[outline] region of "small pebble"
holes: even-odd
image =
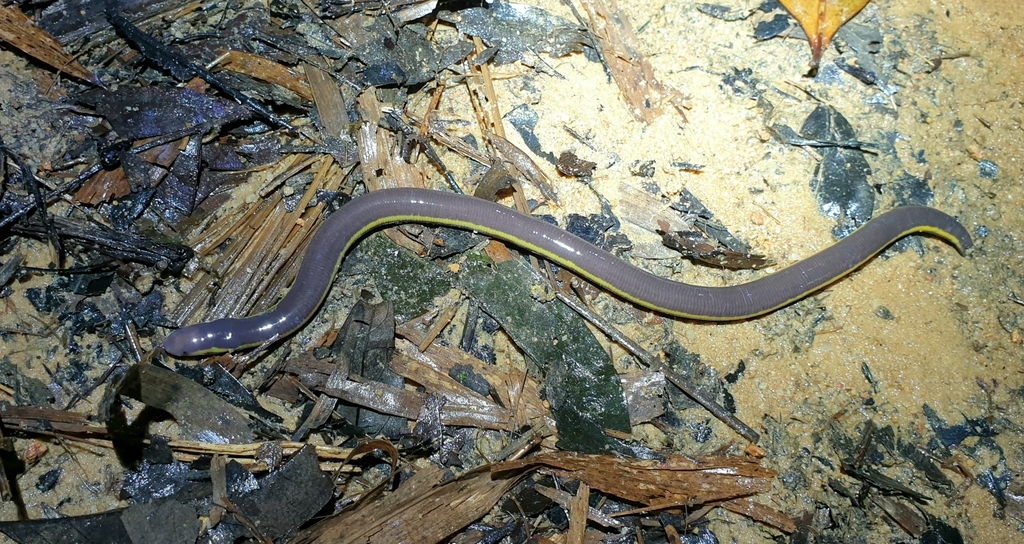
[[[970,158],[976,161],[982,161],[982,155],[980,147],[976,144],[971,144],[967,146],[966,150]]]
[[[43,457],[48,453],[48,446],[43,442],[36,439],[33,439],[29,441],[28,445],[21,455],[22,460],[28,465],[34,465]]]
[[[994,162],[987,160],[982,160],[978,163],[979,169],[979,176],[984,179],[993,179],[997,177],[998,171],[998,166]]]

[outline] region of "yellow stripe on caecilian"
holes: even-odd
[[[225,319],[185,327],[171,333],[164,341],[165,351],[178,356],[195,356],[247,348],[288,337],[309,321],[323,304],[342,260],[364,236],[387,225],[417,223],[471,230],[509,243],[573,271],[601,288],[629,302],[669,316],[708,321],[740,320],[755,317],[792,303],[840,279],[862,265],[899,238],[916,233],[930,234],[946,240],[962,253],[973,245],[969,234],[953,217],[927,207],[901,207],[881,215],[834,245],[809,258],[747,284],[710,288],[674,282],[649,274],[552,225],[490,202],[460,195],[417,189],[391,189],[370,193],[355,199],[325,221],[313,238],[294,285],[278,305],[266,313],[242,319]]]

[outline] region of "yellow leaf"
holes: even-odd
[[[783,5],[801,25],[807,36],[812,52],[811,73],[816,72],[824,49],[840,27],[855,16],[870,0],[779,0]]]

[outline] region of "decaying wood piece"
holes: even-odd
[[[776,473],[763,467],[756,461],[745,457],[713,456],[693,458],[667,454],[663,461],[622,458],[606,455],[593,455],[568,452],[554,452],[524,459],[500,463],[490,466],[493,473],[502,473],[529,468],[539,468],[567,478],[576,479],[594,489],[646,506],[633,512],[668,509],[701,505],[718,505],[786,532],[794,532],[795,523],[782,513],[750,500],[749,496],[769,491]]]
[[[426,187],[426,174],[420,166],[407,163],[402,157],[401,146],[397,145],[395,135],[380,126],[384,116],[383,107],[376,97],[374,90],[371,89],[360,94],[356,101],[357,109],[362,120],[357,135],[359,157],[364,183],[369,191],[399,187]]]
[[[430,345],[422,354],[405,342],[399,340],[396,344],[401,353],[420,362],[424,365],[446,375],[459,366],[465,366],[470,368],[493,387],[501,405],[511,410],[512,428],[521,428],[528,425],[535,425],[541,418],[549,426],[553,427],[555,422],[551,419],[550,410],[541,397],[539,384],[524,372],[515,368],[503,369],[494,365],[490,365],[463,351],[449,347]],[[406,329],[402,334],[410,334]]]
[[[586,483],[580,482],[577,493],[571,498],[569,509],[569,528],[566,534],[566,540],[567,544],[583,544],[589,510],[589,502],[590,488]]]
[[[667,455],[664,461],[620,458],[606,455],[593,455],[568,452],[555,452],[514,461],[499,463],[492,466],[492,472],[499,473],[531,467],[547,467],[567,477],[577,479],[603,492],[648,506],[687,506],[748,496],[769,491],[775,472],[761,466],[758,462],[744,458],[723,456],[690,458],[676,455]]]
[[[294,542],[299,543],[313,542],[338,544],[379,543],[431,544],[439,542],[487,513],[519,478],[492,479],[491,474],[486,472],[475,472],[442,484],[445,473],[443,469],[431,465],[420,469],[396,491],[378,500],[362,504],[354,510],[324,521],[301,534]]]
[[[2,419],[3,427],[9,430],[20,430],[30,432],[40,432],[48,434],[72,434],[84,437],[104,437],[109,433],[106,427],[90,422],[86,415],[68,411],[32,406],[15,406],[5,402],[0,404],[0,419]]]
[[[629,21],[619,9],[615,0],[583,0],[582,3],[586,10],[591,23],[592,31],[599,41],[606,64],[629,107],[630,113],[638,120],[649,124],[663,114],[666,106],[673,106],[681,117],[686,120],[682,110],[684,101],[679,92],[661,83],[657,78],[652,67],[636,46],[638,39]]]
[[[774,527],[786,533],[793,533],[796,529],[795,522],[783,513],[776,510],[755,502],[748,498],[741,498],[723,502],[721,506],[730,511],[744,515],[753,519]]]

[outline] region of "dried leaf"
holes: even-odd
[[[114,170],[102,170],[83,184],[73,197],[75,202],[87,205],[94,206],[103,202],[108,202],[131,194],[131,182],[120,167]]]
[[[871,0],[779,0],[795,19],[799,21],[807,36],[812,52],[811,72],[816,72],[823,51],[840,27],[855,16]]]
[[[245,74],[260,80],[278,85],[293,92],[304,100],[313,100],[313,95],[308,83],[301,73],[293,69],[261,56],[235,50],[230,50],[223,59],[219,67],[235,72]]]
[[[428,393],[440,395],[446,399],[442,410],[441,419],[449,424],[463,424],[492,429],[511,430],[512,414],[488,399],[483,397],[431,365],[403,354],[399,354],[391,360],[391,368],[398,374],[423,386]]]
[[[332,137],[339,138],[348,133],[349,121],[344,99],[338,86],[328,73],[309,63],[304,63],[303,68],[306,78],[306,85],[315,103],[323,129]]]
[[[16,7],[0,7],[0,40],[10,44],[39,61],[78,78],[100,86],[98,78],[81,65],[70,55],[65,52],[59,42],[48,33],[37,26]]]
[[[537,424],[540,419],[545,418],[550,419],[550,411],[541,397],[539,384],[524,372],[514,369],[500,369],[457,349],[432,344],[424,352],[420,352],[416,346],[404,340],[396,343],[403,357],[407,356],[448,375],[457,367],[468,368],[495,388],[495,393],[501,402],[501,406],[509,407],[512,411],[514,429]],[[399,326],[400,336],[415,341],[411,336],[418,333],[413,328]],[[551,420],[549,425],[555,425]]]

